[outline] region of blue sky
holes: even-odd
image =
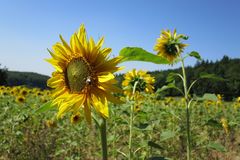
[[[223,55],[227,55],[233,58],[240,58],[239,31],[240,27],[240,0],[148,0],[121,0],[117,1],[113,0],[92,0],[86,1],[78,0],[51,0],[43,0],[39,1],[29,0],[0,0],[0,63],[5,66],[10,70],[27,71],[35,72],[48,75],[55,69],[43,59],[51,57],[46,50],[59,40],[59,33],[69,42],[70,35],[76,31],[83,22],[85,24],[88,34],[97,40],[102,36],[106,37],[104,47],[109,47],[113,49],[112,56],[117,56],[121,48],[128,46],[138,46],[152,52],[156,39],[159,35],[161,30],[166,29],[173,30],[175,27],[179,33],[187,34],[190,38],[185,42],[191,45],[184,51],[188,52],[194,50],[198,51],[204,59],[214,60],[221,59]],[[134,68],[148,70],[163,70],[172,66],[161,65],[139,62],[129,62],[121,65],[126,66],[125,71]],[[194,65],[196,62],[193,58],[186,61],[188,65]]]

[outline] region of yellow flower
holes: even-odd
[[[17,96],[19,97],[16,97],[16,102],[20,103],[24,103],[25,101],[25,97],[21,96]]]
[[[66,112],[70,112],[77,113],[82,107],[86,118],[89,123],[91,122],[91,107],[95,108],[95,109],[102,117],[106,118],[109,116],[108,111],[108,100],[115,103],[120,101],[114,97],[110,92],[120,92],[121,90],[115,86],[116,82],[115,77],[113,73],[121,69],[116,66],[120,61],[122,59],[118,57],[111,59],[109,59],[110,48],[101,48],[104,41],[102,37],[96,44],[92,38],[88,39],[86,33],[84,25],[81,26],[78,32],[73,34],[70,41],[70,45],[69,46],[60,34],[61,43],[57,43],[52,47],[53,51],[48,50],[53,58],[46,60],[55,67],[56,71],[52,73],[52,77],[47,82],[48,86],[55,89],[52,94],[54,99],[52,102],[53,105],[57,105],[59,109],[57,116],[59,118],[63,116]]]
[[[80,112],[77,112],[77,113],[71,116],[71,123],[74,124],[78,123],[81,119],[80,114]]]
[[[152,93],[154,88],[153,85],[155,81],[154,77],[150,77],[152,76],[145,71],[141,71],[143,70],[136,71],[136,69],[132,69],[134,70],[128,72],[124,75],[124,79],[125,79],[122,83],[123,89],[124,87],[124,94],[128,96],[128,97],[132,97],[132,96],[134,85],[137,81],[138,82],[136,86],[136,96],[140,92]]]
[[[224,129],[226,134],[229,134],[229,129],[227,119],[226,119],[222,117],[220,121],[222,125],[222,126]]]
[[[24,88],[20,90],[20,94],[23,96],[26,96],[28,94],[28,90]]]
[[[217,94],[218,101],[222,101],[222,95],[221,94]]]
[[[56,122],[52,120],[47,120],[46,119],[45,124],[48,128],[52,128],[57,126]]]
[[[236,101],[239,103],[240,103],[240,97],[237,97]]]
[[[188,44],[183,44],[181,41],[181,39],[185,39],[186,36],[182,34],[178,34],[177,36],[176,30],[176,28],[172,34],[170,31],[171,30],[163,30],[160,36],[160,38],[158,38],[155,47],[154,45],[154,50],[157,51],[157,54],[162,57],[167,59],[170,62],[168,63],[173,63],[176,58],[180,56],[184,49],[187,45]]]
[[[139,112],[141,110],[140,107],[141,109],[140,104],[136,104],[138,105],[134,105],[134,110],[135,112]]]

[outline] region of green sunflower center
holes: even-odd
[[[135,82],[138,82],[136,86],[136,91],[137,91],[141,92],[145,90],[146,86],[146,82],[144,81],[145,80],[140,77],[135,77],[130,83],[131,86],[134,86]]]
[[[68,85],[71,92],[74,93],[78,93],[82,91],[82,90],[86,85],[90,79],[89,79],[91,75],[91,71],[90,67],[84,59],[80,58],[76,59],[74,59],[68,64],[66,72],[67,84]]]
[[[177,39],[170,39],[168,43],[166,45],[165,43],[165,48],[168,54],[175,56],[179,54],[179,43]]]

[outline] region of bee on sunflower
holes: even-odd
[[[136,69],[132,69],[134,70],[127,72],[124,76],[124,80],[122,83],[123,88],[124,90],[124,94],[130,98],[131,98],[134,96],[136,96],[137,98],[140,92],[151,93],[153,92],[154,88],[153,83],[154,85],[155,80],[156,79],[149,74],[147,74],[147,72],[142,70],[136,71]],[[135,90],[135,95],[133,95],[133,92],[134,86],[136,83]]]
[[[188,46],[188,44],[184,44],[180,41],[183,39],[187,39],[187,36],[186,36],[182,34],[177,34],[176,29],[175,29],[172,34],[170,30],[163,30],[160,36],[157,40],[155,47],[154,45],[154,50],[157,51],[157,55],[161,56],[161,57],[165,58],[170,62],[168,63],[173,64],[174,60],[180,56],[180,55],[183,51],[186,46]]]
[[[61,118],[66,112],[70,112],[74,115],[82,108],[84,111],[86,119],[90,124],[91,120],[91,112],[92,106],[103,118],[107,118],[109,116],[108,111],[108,101],[115,103],[121,102],[110,93],[115,92],[121,92],[121,90],[115,86],[116,82],[115,77],[113,73],[121,69],[117,65],[121,60],[120,56],[112,59],[108,58],[112,48],[102,48],[102,46],[105,38],[101,38],[96,44],[92,37],[88,40],[86,32],[84,25],[81,25],[79,31],[72,35],[70,41],[70,45],[60,36],[61,41],[52,46],[52,51],[48,50],[52,57],[52,58],[46,60],[55,67],[56,71],[52,73],[52,77],[46,82],[48,86],[54,89],[53,93],[52,95],[54,99],[52,102],[53,105],[57,105],[59,109],[56,117]]]

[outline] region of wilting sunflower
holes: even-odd
[[[145,71],[141,71],[143,70],[136,71],[136,69],[132,69],[134,70],[127,72],[124,76],[124,82],[123,80],[122,85],[124,89],[124,94],[128,96],[128,97],[132,97],[133,89],[136,82],[137,82],[136,89],[136,95],[141,92],[152,93],[154,88],[153,85],[155,81],[154,77],[150,77],[152,76]]]
[[[173,63],[176,58],[180,56],[184,49],[187,45],[188,44],[184,44],[180,41],[183,39],[186,39],[186,36],[182,34],[178,34],[177,36],[176,30],[176,28],[172,34],[170,31],[171,30],[163,30],[160,36],[160,38],[158,38],[155,47],[154,45],[154,50],[157,51],[157,54],[162,57],[167,59],[170,63]]]
[[[59,111],[57,115],[58,118],[63,116],[67,112],[77,113],[81,108],[83,108],[87,121],[90,122],[91,120],[91,107],[93,106],[97,112],[101,114],[102,117],[107,118],[108,116],[108,100],[115,103],[120,101],[114,97],[110,92],[120,92],[121,90],[115,86],[116,82],[115,77],[113,73],[121,69],[116,66],[120,61],[122,59],[118,57],[111,59],[109,59],[110,48],[101,48],[105,39],[101,38],[96,44],[92,38],[88,39],[86,33],[84,25],[81,25],[79,31],[73,34],[70,41],[70,45],[65,41],[60,34],[61,43],[57,43],[52,47],[53,51],[48,50],[53,58],[46,60],[55,67],[56,71],[52,73],[52,77],[48,81],[47,83],[49,87],[54,88],[53,95],[54,99],[52,103],[53,105],[57,105],[59,107]]]

